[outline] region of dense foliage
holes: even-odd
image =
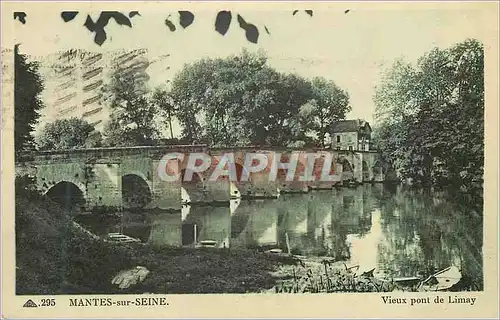
[[[14,117],[15,123],[14,134],[15,154],[17,160],[21,152],[34,147],[34,140],[31,133],[39,117],[39,111],[43,108],[43,104],[40,95],[44,87],[42,80],[38,72],[39,66],[37,62],[28,61],[26,55],[19,53],[19,45],[16,45],[14,51],[14,103],[15,113]]]
[[[384,156],[394,167],[399,177],[413,184],[432,186],[451,186],[469,191],[481,190],[483,179],[484,151],[484,53],[482,44],[475,40],[468,40],[446,49],[434,49],[421,57],[415,66],[400,60],[395,63],[385,76],[381,85],[376,88],[375,100],[378,120],[380,124],[376,132],[378,144]]]
[[[150,102],[148,96],[149,90],[146,83],[148,76],[143,72],[138,72],[133,69],[125,69],[119,66],[115,66],[110,83],[103,87],[104,96],[109,104],[112,111],[111,117],[104,129],[104,145],[109,146],[121,146],[152,145],[157,137],[158,133],[154,123],[154,119],[156,114],[156,105]]]
[[[51,123],[46,124],[37,140],[37,145],[40,150],[74,149],[75,148],[92,148],[101,146],[101,140],[102,140],[100,132],[95,130],[93,126],[83,119],[73,118],[67,119],[59,119]]]
[[[174,139],[173,126],[173,118],[178,110],[178,106],[174,104],[169,92],[164,89],[157,88],[154,92],[152,98],[152,103],[156,106],[157,110],[161,110],[166,120],[170,135],[169,139]]]
[[[305,144],[315,139],[314,143],[323,147],[326,133],[330,130],[332,121],[343,118],[350,109],[348,95],[332,82],[321,78],[316,78],[311,81],[293,74],[280,73],[267,65],[267,58],[262,54],[254,54],[244,51],[239,55],[216,59],[204,59],[185,66],[183,70],[174,77],[170,94],[174,104],[178,106],[175,114],[182,126],[183,139],[192,142],[205,142],[215,146],[258,145],[288,145]]]

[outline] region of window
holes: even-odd
[[[337,150],[340,150],[341,149],[340,146],[337,146]]]
[[[336,137],[337,143],[340,143],[341,141],[341,136],[339,135]]]
[[[349,146],[349,151],[353,151],[353,147],[351,146]]]

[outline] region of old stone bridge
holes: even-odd
[[[141,207],[146,209],[155,208],[171,210],[180,210],[183,203],[200,203],[227,202],[233,198],[253,198],[278,197],[280,193],[293,192],[307,192],[314,189],[328,189],[348,183],[381,182],[385,180],[385,170],[378,153],[373,151],[349,151],[318,149],[305,149],[240,147],[220,149],[194,145],[178,146],[157,146],[114,148],[78,149],[38,152],[31,154],[29,159],[16,165],[17,174],[28,174],[36,178],[36,187],[43,193],[55,200],[73,204],[85,211],[100,207],[130,208]],[[207,153],[213,159],[211,167],[201,173],[195,173],[192,180],[188,182],[182,180],[169,182],[160,178],[157,169],[163,156],[173,152],[187,154],[195,152]],[[276,181],[269,181],[268,177],[270,166],[260,172],[248,174],[249,178],[242,182],[243,162],[247,153],[264,153],[270,158],[280,156],[280,162],[284,162],[293,151],[299,153],[298,165],[293,181],[285,181],[286,172],[278,173]],[[339,177],[332,182],[309,181],[299,181],[305,167],[305,153],[317,152],[319,156],[315,163],[314,172],[320,171],[326,159],[332,159],[331,169]],[[234,153],[237,181],[232,181],[227,177],[221,177],[215,181],[208,181],[219,159],[226,153]],[[178,162],[178,172],[184,174],[186,170],[186,160]]]

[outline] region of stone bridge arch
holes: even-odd
[[[277,187],[280,192],[286,193],[307,192],[309,189],[310,182],[306,181],[301,181],[301,176],[305,175],[306,167],[306,160],[304,157],[305,153],[301,152],[298,157],[295,170],[292,181],[287,181],[288,171],[287,169],[278,168],[276,176],[276,181]],[[281,153],[280,156],[279,162],[284,163],[289,163],[290,159],[291,153]]]
[[[272,197],[277,195],[277,191],[276,185],[272,182],[269,181],[269,174],[272,160],[274,156],[274,153],[268,150],[252,149],[254,150],[242,150],[234,153],[234,163],[236,174],[236,180],[230,187],[231,199],[246,198]],[[246,166],[253,167],[259,165],[261,160],[252,157],[256,154],[266,155],[267,161],[267,165],[261,170],[257,172],[251,172],[245,170],[247,170]],[[249,164],[246,162],[252,160]],[[246,179],[242,179],[245,175]]]
[[[354,178],[354,165],[346,158],[341,158],[340,163],[341,161],[342,171],[341,180],[342,182],[347,181],[353,180]]]
[[[191,171],[184,166],[179,173],[179,179],[181,179],[181,188],[183,189],[182,196],[182,203],[187,203],[198,202],[203,201],[204,195],[204,182],[205,178],[199,173]],[[191,176],[190,180],[186,180],[188,175],[192,175]]]
[[[141,171],[129,170],[126,171],[122,173],[122,181],[124,176],[133,175],[138,177],[142,179],[148,186],[149,190],[152,190],[153,188],[152,184],[152,180],[149,173],[145,173]]]
[[[224,151],[217,151],[209,154],[211,159],[210,167],[203,173],[205,177],[204,187],[206,192],[205,197],[207,201],[224,202],[228,202],[232,199],[240,198],[242,186],[240,182],[243,171],[243,165],[244,163],[239,154],[233,154],[232,152]],[[225,166],[222,170],[230,170],[235,169],[236,173],[236,181],[232,181],[231,177],[227,175],[223,175],[215,176],[219,163],[224,159]],[[228,154],[232,154],[232,157]]]
[[[143,174],[139,173],[128,173],[122,176],[122,186],[121,190],[122,196],[122,204],[124,208],[143,208],[152,202],[153,198],[153,194],[151,186],[145,178]]]
[[[66,209],[82,209],[86,206],[85,191],[85,187],[81,183],[70,181],[63,180],[54,184],[46,189],[42,194],[54,202],[60,205]]]
[[[237,158],[236,158],[234,163],[236,175],[236,181],[232,181],[230,184],[230,198],[233,199],[237,199],[241,198],[241,194],[242,192],[243,191],[239,190],[244,188],[244,184],[251,184],[252,182],[253,175],[250,173],[245,173],[249,176],[248,177],[247,181],[243,182],[242,177],[245,171],[246,171],[244,167],[244,163],[241,159]]]
[[[315,161],[312,174],[313,173],[315,180],[309,183],[312,189],[331,189],[335,184],[339,182],[340,176],[341,171],[338,172],[339,168],[338,167],[339,165],[336,158],[332,153],[328,152],[321,151],[319,157]],[[336,175],[333,181],[327,180],[323,181],[323,171],[329,168],[329,170],[324,172],[330,175]]]
[[[363,160],[362,163],[362,172],[363,182],[372,180],[371,179],[371,175],[372,176],[369,164],[368,165],[367,161]]]
[[[373,177],[373,181],[379,182],[384,181],[385,169],[384,165],[383,165],[382,161],[378,160],[375,160],[372,167]]]

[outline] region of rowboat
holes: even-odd
[[[455,266],[451,266],[438,272],[430,276],[419,284],[418,289],[420,291],[443,291],[449,289],[458,283],[461,279],[462,275],[459,269]]]
[[[141,242],[139,239],[133,238],[129,236],[119,233],[108,233],[107,237],[106,238],[107,241],[117,243],[134,243]]]
[[[217,243],[217,241],[213,240],[202,240],[204,241],[200,241],[197,245],[197,247],[216,247]]]
[[[380,280],[392,282],[402,287],[410,287],[415,288],[419,291],[444,291],[449,289],[458,283],[461,279],[462,275],[459,269],[455,266],[450,266],[431,275],[423,280],[421,277],[413,276],[393,278],[389,279],[385,278]]]
[[[393,278],[393,282],[402,286],[414,286],[420,283],[421,282],[421,278],[412,276],[408,277],[405,277]]]
[[[283,250],[278,248],[275,248],[265,251],[265,253],[269,253],[278,254],[283,252]]]

